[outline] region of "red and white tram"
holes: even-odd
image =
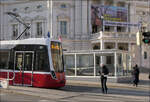
[[[29,38],[31,39],[18,40],[0,41],[0,78],[5,78],[9,79],[13,78],[13,80],[10,80],[9,83],[11,85],[18,85],[29,86],[38,87],[53,88],[57,88],[65,86],[66,81],[65,77],[64,68],[64,64],[62,48],[61,43],[60,41],[51,39],[49,38]]]

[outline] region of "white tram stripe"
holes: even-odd
[[[33,71],[33,74],[52,74],[49,72],[43,72]],[[2,70],[1,68],[0,72],[21,72],[17,70]],[[24,71],[24,73],[32,73],[32,71]]]

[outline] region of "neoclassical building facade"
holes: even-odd
[[[0,20],[1,24],[0,25],[1,30],[0,31],[0,40],[7,40],[16,39],[19,34],[26,28],[14,18],[5,13],[10,12],[16,13],[20,15],[24,22],[30,26],[30,29],[20,38],[22,39],[36,37],[46,37],[49,30],[50,31],[51,37],[57,39],[60,37],[62,38],[63,47],[65,51],[78,50],[95,50],[112,49],[116,49],[129,51],[132,55],[132,60],[133,66],[135,63],[140,64],[144,67],[150,68],[150,45],[142,44],[142,51],[140,51],[140,46],[136,46],[136,32],[142,29],[145,30],[150,30],[150,0],[62,0],[52,0],[52,6],[50,8],[51,2],[46,0],[16,0],[8,1],[2,0],[0,3]],[[138,59],[143,59],[141,64],[140,60]],[[141,52],[142,56],[139,56]],[[52,26],[50,30],[50,25]]]

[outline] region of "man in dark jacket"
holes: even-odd
[[[101,78],[101,83],[102,89],[102,93],[106,93],[107,95],[107,91],[108,89],[106,84],[107,80],[107,77],[109,73],[109,72],[108,68],[104,65],[101,65],[102,69],[103,70],[99,71]]]
[[[134,68],[133,66],[133,73],[132,71],[133,79],[133,86],[136,86],[137,88],[139,81],[139,73],[140,73],[137,63]]]

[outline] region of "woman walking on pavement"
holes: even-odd
[[[102,63],[101,67],[102,69],[103,70],[99,71],[101,78],[101,80],[102,92],[103,93],[107,94],[107,90],[108,90],[106,83],[107,81],[107,77],[109,73],[109,72],[108,68],[104,65]]]
[[[134,68],[133,66],[133,73],[132,71],[133,79],[133,86],[136,86],[137,88],[139,81],[139,73],[140,73],[137,63]]]

